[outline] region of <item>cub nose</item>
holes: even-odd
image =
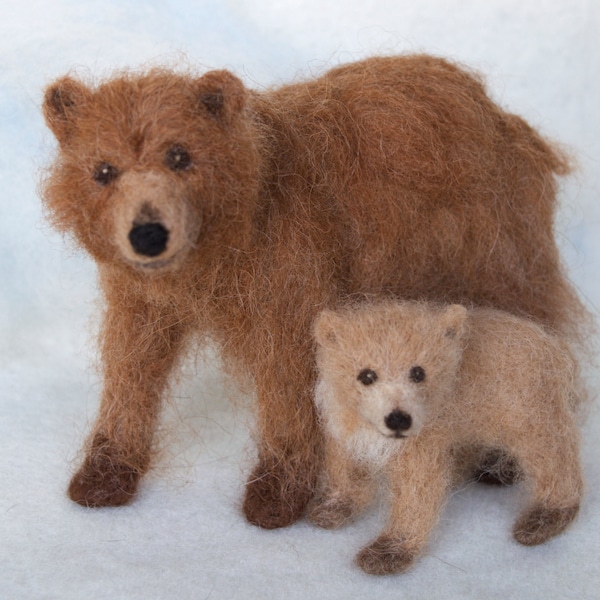
[[[403,411],[396,409],[387,415],[384,420],[386,426],[391,430],[397,433],[410,429],[412,425],[412,419],[411,415]]]
[[[160,223],[153,222],[140,225],[135,225],[129,232],[129,240],[134,250],[138,254],[150,257],[154,257],[159,255],[165,251],[169,236],[169,231]]]

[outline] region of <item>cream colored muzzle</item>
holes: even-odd
[[[113,213],[116,246],[126,262],[143,269],[160,269],[172,264],[186,253],[192,245],[193,232],[196,228],[191,217],[189,206],[182,192],[182,187],[171,177],[156,171],[128,171],[119,178]]]

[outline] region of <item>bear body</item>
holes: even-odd
[[[442,306],[421,302],[389,303],[321,313],[315,324],[319,373],[316,398],[326,433],[326,467],[321,491],[311,506],[310,517],[316,524],[333,529],[359,514],[371,501],[374,491],[373,476],[384,473],[391,491],[391,511],[386,527],[377,539],[358,554],[357,562],[367,573],[382,574],[406,570],[422,551],[452,485],[471,475],[484,456],[504,456],[528,487],[529,501],[512,532],[517,541],[527,545],[539,544],[562,531],[577,515],[582,491],[577,414],[577,365],[564,341],[530,321],[491,309],[467,309],[460,305]]]
[[[99,410],[81,467],[69,486],[70,498],[89,507],[128,503],[151,462],[153,437],[169,378],[193,338],[210,339],[221,347],[226,366],[237,378],[253,381],[256,391],[258,461],[246,489],[244,511],[249,521],[264,527],[281,527],[299,518],[312,495],[320,463],[321,436],[312,397],[316,372],[311,327],[316,313],[362,295],[468,302],[530,316],[575,337],[582,306],[563,274],[555,241],[556,176],[569,172],[565,158],[521,119],[495,106],[477,77],[442,59],[419,55],[370,59],[336,68],[321,77],[258,93],[247,89],[228,71],[211,71],[199,77],[157,69],[142,73],[122,73],[94,87],[67,75],[47,88],[43,108],[46,122],[58,140],[58,155],[43,184],[43,199],[50,219],[59,230],[69,233],[96,260],[106,308],[100,338],[104,386]]]

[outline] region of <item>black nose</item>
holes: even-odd
[[[168,230],[161,223],[148,223],[141,225],[137,225],[132,228],[129,234],[129,239],[134,251],[138,254],[150,257],[154,257],[159,255],[166,250],[169,234]]]
[[[411,415],[407,413],[400,410],[394,410],[386,416],[384,420],[387,427],[391,430],[397,432],[409,430],[412,424],[412,419]]]

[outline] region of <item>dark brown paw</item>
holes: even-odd
[[[91,450],[80,469],[72,478],[68,489],[68,495],[74,501],[84,506],[93,507],[119,506],[126,504],[132,500],[135,495],[139,481],[141,477],[141,472],[120,462],[116,453],[106,441],[95,439]]]
[[[325,497],[316,499],[309,506],[307,515],[309,520],[317,526],[327,529],[335,529],[351,521],[356,512],[354,505],[350,500],[340,497]]]
[[[380,537],[376,541],[362,549],[356,557],[356,563],[365,573],[373,575],[384,575],[402,572],[407,570],[413,563],[416,557],[415,553],[407,549],[400,540],[386,537]]]
[[[579,510],[579,505],[568,508],[556,508],[552,509],[548,508],[537,507],[526,513],[518,519],[513,529],[514,538],[521,544],[529,546],[540,544],[565,530],[568,525],[574,520]]]
[[[247,483],[243,507],[244,514],[249,523],[267,529],[273,529],[288,526],[301,518],[312,495],[312,486],[299,483],[292,473],[281,468],[267,470],[259,464]]]
[[[504,486],[516,484],[521,479],[521,474],[517,462],[511,457],[500,451],[491,450],[483,458],[473,476],[477,482],[489,485],[500,485]]]

